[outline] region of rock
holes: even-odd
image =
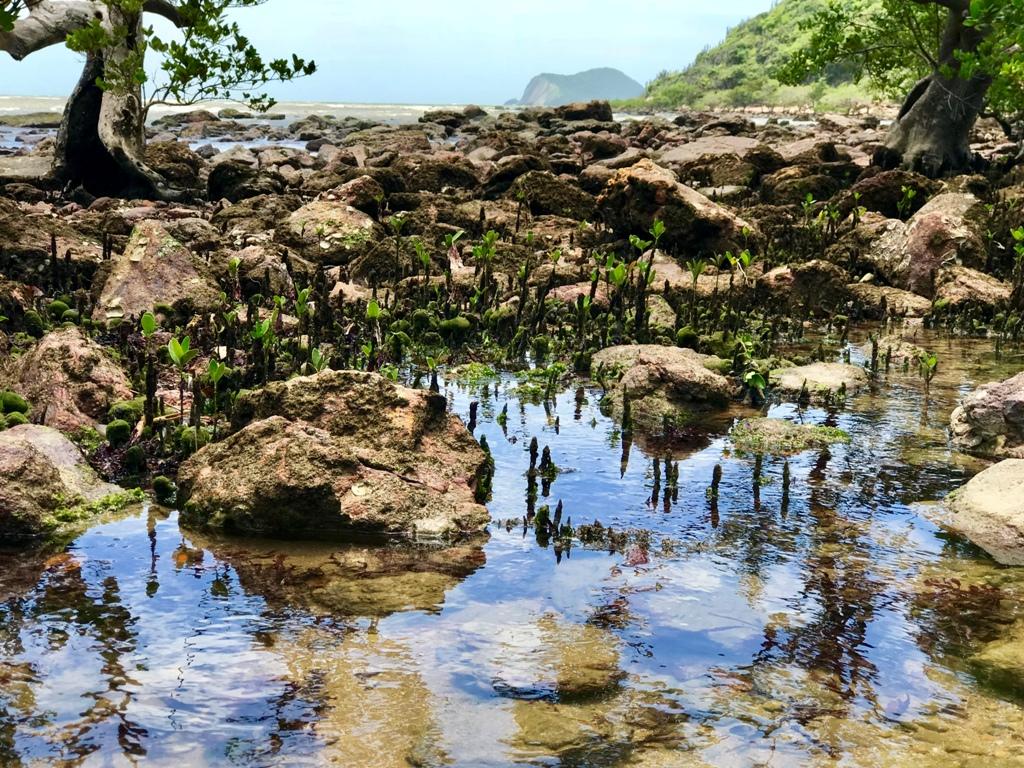
[[[851,365],[836,363],[815,363],[809,365],[777,369],[770,373],[769,385],[782,394],[791,396],[800,394],[806,389],[813,400],[825,399],[843,393],[852,394],[868,384],[868,377],[864,369]]]
[[[394,613],[410,611],[434,611],[445,602],[446,593],[485,564],[486,558],[483,548],[487,535],[441,546],[435,544],[381,547],[372,543],[296,542],[283,548],[275,541],[249,541],[242,549],[234,542],[215,535],[207,537],[189,530],[188,538],[195,546],[212,552],[218,561],[227,563],[237,573],[239,582],[248,594],[259,595],[274,609],[301,609],[319,617],[366,617],[383,618]]]
[[[55,239],[62,270],[67,270],[69,260],[72,271],[88,282],[102,260],[103,250],[100,243],[81,234],[62,221],[48,214],[20,206],[12,201],[0,197],[0,271],[8,278],[31,284],[46,283],[51,269],[52,245]]]
[[[270,194],[248,198],[232,205],[225,206],[211,216],[211,223],[226,233],[242,238],[247,238],[255,235],[266,237],[266,233],[273,230],[293,212],[302,206],[302,200],[294,195],[278,195]]]
[[[508,193],[515,198],[522,197],[534,215],[556,215],[578,220],[585,220],[593,217],[596,201],[592,196],[579,188],[575,183],[547,171],[531,171],[517,179]]]
[[[842,194],[837,204],[844,217],[857,206],[861,206],[872,212],[876,212],[890,219],[904,218],[917,212],[941,189],[941,184],[919,174],[901,170],[890,170],[878,172],[860,179],[848,190]],[[912,189],[915,194],[906,211],[901,211],[900,207],[904,200],[904,189]]]
[[[289,216],[278,229],[276,234],[279,241],[300,251],[305,257],[318,264],[346,263],[367,253],[383,236],[381,229],[369,215],[343,203],[326,200],[318,200],[303,206]]]
[[[312,377],[292,379],[240,397],[233,422],[242,430],[223,442],[204,448],[183,466],[178,480],[185,511],[182,523],[194,527],[283,536],[370,534],[421,537],[450,537],[481,530],[490,519],[485,508],[475,502],[476,481],[485,463],[485,455],[458,418],[447,413],[444,397],[401,387],[374,373],[328,371]]]
[[[945,505],[951,515],[947,519],[950,526],[987,552],[1001,565],[1024,566],[1024,460],[1008,459],[982,472],[963,487],[946,498]]]
[[[591,120],[599,122],[610,123],[614,120],[613,111],[608,101],[591,101],[586,103],[580,102],[557,107],[554,111],[558,118],[568,121],[582,121]]]
[[[363,175],[349,181],[334,189],[322,194],[320,199],[335,201],[354,208],[371,216],[379,215],[386,194],[382,186],[370,176]]]
[[[171,141],[173,142],[148,142],[145,148],[145,161],[152,169],[170,181],[172,186],[182,189],[194,191],[200,189],[200,173],[203,167],[203,160],[184,142]]]
[[[603,405],[622,420],[624,393],[628,393],[632,423],[646,430],[657,430],[667,425],[682,426],[696,413],[712,410],[727,405],[734,391],[728,380],[708,369],[705,364],[708,358],[688,349],[650,345],[632,345],[607,348],[594,355],[591,369],[600,380],[614,382]]]
[[[627,150],[627,143],[621,136],[605,131],[598,132],[582,131],[572,135],[572,140],[579,144],[580,148],[587,156],[593,160],[607,159],[617,157]]]
[[[4,388],[21,393],[33,406],[31,420],[68,432],[85,427],[95,427],[114,403],[132,399],[133,393],[127,377],[99,345],[84,336],[78,327],[70,327],[49,333],[23,355],[10,361],[0,376]]]
[[[976,269],[984,268],[986,258],[986,250],[977,222],[984,212],[984,207],[977,198],[968,193],[945,193],[935,197],[905,224],[892,220],[873,243],[862,255],[862,259],[894,286],[930,298],[935,297],[937,275],[944,267],[960,265]]]
[[[780,456],[797,454],[808,450],[824,448],[837,443],[848,443],[850,439],[846,433],[836,428],[799,424],[782,419],[768,418],[754,418],[740,421],[730,433],[730,440],[738,453]]]
[[[459,189],[474,190],[481,184],[476,167],[459,152],[439,152],[431,154],[409,154],[401,156],[393,167],[403,178],[408,191],[423,191],[439,193],[446,190]]]
[[[658,162],[662,165],[676,171],[704,158],[713,159],[724,156],[732,156],[742,159],[750,152],[762,146],[761,142],[756,139],[738,136],[707,136],[672,148],[662,153],[658,158]]]
[[[101,481],[85,460],[78,448],[58,431],[49,427],[27,424],[0,432],[0,543],[54,534],[60,527],[82,516],[84,510],[75,508],[118,493],[120,488]]]
[[[661,242],[667,248],[678,247],[695,256],[743,250],[746,245],[745,230],[753,240],[757,235],[753,227],[741,218],[678,181],[674,173],[645,159],[632,166],[617,172],[598,199],[598,209],[605,222],[621,236],[633,234],[649,239],[649,231],[655,219],[663,220],[667,231]]]
[[[938,313],[958,313],[970,309],[981,309],[990,319],[999,308],[1007,304],[1011,298],[1012,286],[980,271],[961,266],[953,266],[939,270],[936,281],[934,310]]]
[[[136,318],[160,305],[169,305],[184,316],[211,311],[219,304],[221,291],[205,264],[170,234],[160,222],[149,220],[137,224],[122,255],[113,257],[96,276],[101,285],[93,316],[95,322]]]
[[[932,305],[929,300],[910,292],[886,286],[879,286],[867,283],[854,283],[847,286],[847,291],[860,308],[867,319],[876,320],[883,320],[889,317],[922,318],[930,312]]]
[[[532,171],[543,171],[550,170],[550,163],[546,160],[533,155],[518,154],[502,157],[494,166],[484,181],[490,195],[499,195],[505,193],[518,178]]]
[[[849,295],[847,289],[849,274],[840,267],[830,262],[819,259],[815,259],[806,263],[780,267],[773,269],[761,277],[757,284],[758,291],[767,294],[776,302],[784,306],[799,307],[809,307],[812,311],[829,312],[841,307],[848,301]]]
[[[210,173],[208,181],[208,195],[210,200],[216,201],[224,199],[234,203],[257,196],[279,194],[284,191],[285,184],[280,174],[273,171],[262,171],[250,164],[240,160],[227,160],[217,164]]]
[[[951,415],[951,427],[953,446],[960,450],[994,458],[1024,458],[1024,372],[1002,382],[985,384],[967,396],[962,403]]]
[[[779,205],[798,205],[804,202],[808,196],[816,200],[828,200],[843,186],[840,181],[827,174],[813,172],[804,166],[796,165],[780,170],[762,179],[761,185],[763,198],[768,202]]]

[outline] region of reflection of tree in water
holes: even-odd
[[[798,565],[803,586],[790,600],[800,611],[792,623],[784,617],[769,619],[764,629],[762,644],[748,667],[722,674],[734,694],[738,690],[763,701],[786,702],[766,724],[761,719],[759,727],[766,735],[784,724],[808,725],[823,716],[848,718],[857,698],[876,704],[877,669],[868,656],[867,633],[876,613],[886,600],[886,586],[871,573],[874,557],[865,524],[845,518],[838,510],[841,504],[840,494],[825,482],[830,454],[826,449],[818,457],[807,478],[810,491],[806,512],[797,512],[786,527],[777,526],[772,511],[762,510],[754,525],[738,526],[731,533],[744,550],[740,555],[743,572],[761,577],[766,566],[785,553],[793,564]],[[841,754],[842,745],[823,742],[820,746],[829,754]],[[725,711],[737,711],[735,701]]]
[[[46,559],[41,577],[31,590],[20,597],[8,599],[1,610],[4,640],[3,656],[8,660],[32,652],[24,646],[23,633],[46,628],[47,652],[59,652],[75,641],[76,651],[81,638],[90,638],[88,649],[98,655],[103,685],[82,695],[92,701],[77,720],[65,724],[46,738],[61,747],[62,754],[82,758],[104,748],[108,740],[102,729],[113,728],[116,742],[126,756],[144,756],[147,731],[126,716],[131,701],[133,681],[123,659],[136,651],[137,635],[134,629],[135,619],[122,603],[117,578],[104,572],[102,564],[92,563],[96,575],[84,573],[80,562],[68,555],[59,555]],[[52,726],[57,716],[53,713],[37,713],[31,704],[16,722],[5,709],[0,713],[8,736],[0,748],[10,754],[0,756],[16,758],[14,736],[20,726],[36,731]]]

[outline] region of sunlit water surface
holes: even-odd
[[[639,439],[624,453],[621,433],[598,409],[600,391],[569,389],[552,406],[520,405],[506,376],[498,389],[448,387],[454,410],[465,416],[471,400],[481,400],[479,434],[486,435],[497,464],[489,539],[433,550],[215,540],[180,531],[175,515],[151,510],[95,526],[61,552],[0,555],[0,765],[72,765],[611,766],[1024,766],[1024,573],[997,567],[980,551],[939,529],[919,501],[942,498],[983,466],[947,450],[945,426],[956,401],[977,384],[1015,372],[1020,361],[995,358],[987,344],[933,341],[943,366],[926,405],[919,379],[895,373],[836,412],[774,405],[772,415],[845,428],[853,443],[790,458],[791,487],[784,500],[784,459],[764,458],[761,484],[754,484],[755,458],[732,456],[723,430],[670,455],[680,465],[677,499],[655,484],[655,458],[663,474],[666,450]],[[596,521],[631,535],[613,551],[542,546],[524,526],[529,442],[535,435],[562,471],[536,504],[561,502],[574,525]],[[706,489],[718,462],[724,467],[719,502],[711,504]],[[508,402],[507,436],[494,418]]]

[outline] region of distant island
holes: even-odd
[[[553,107],[581,101],[634,99],[643,96],[645,91],[644,86],[617,69],[609,68],[597,68],[571,75],[562,75],[546,73],[534,77],[527,86],[521,98],[509,100],[508,105],[541,106]]]

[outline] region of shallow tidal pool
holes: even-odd
[[[956,401],[977,385],[1021,370],[1018,357],[995,358],[990,345],[927,339],[942,362],[926,403],[920,379],[894,371],[836,411],[774,404],[769,415],[847,430],[852,442],[783,459],[734,455],[726,435],[735,414],[670,446],[623,435],[599,410],[600,390],[569,388],[546,406],[520,403],[510,376],[471,387],[449,385],[452,408],[467,419],[471,400],[481,402],[476,435],[485,435],[496,460],[491,532],[480,540],[430,548],[247,541],[200,536],[179,530],[176,514],[149,507],[96,525],[63,550],[0,553],[0,765],[481,766],[1024,766],[1024,571],[998,567],[981,551],[939,527],[925,502],[940,499],[985,465],[948,450],[945,428]],[[560,502],[575,527],[599,521],[614,531],[610,542],[564,547],[539,540],[525,524],[531,438],[550,450],[559,475],[536,488],[536,506]],[[724,470],[717,503],[707,494],[716,463]],[[664,475],[679,463],[675,489]],[[507,402],[506,427],[495,420]]]

